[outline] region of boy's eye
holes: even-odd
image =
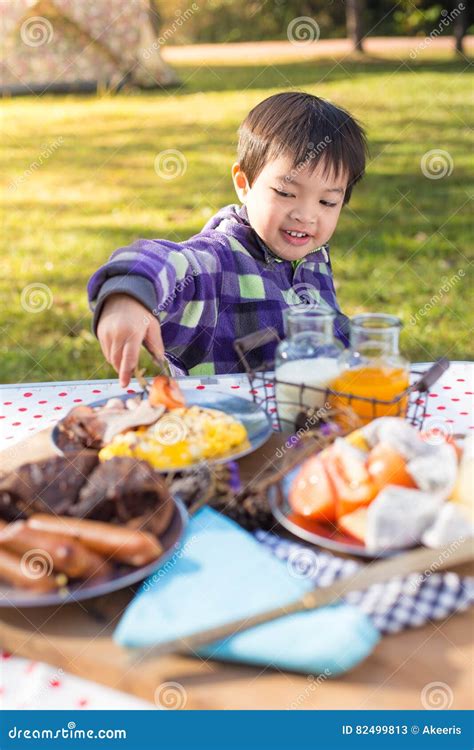
[[[333,203],[325,200],[321,200],[320,203],[325,206],[328,207],[336,207],[337,205],[337,203]]]
[[[279,190],[275,188],[272,189],[279,195],[283,197],[294,197],[294,195],[286,192],[284,191]]]

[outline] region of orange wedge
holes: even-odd
[[[375,446],[369,454],[368,463],[368,471],[373,482],[379,491],[388,485],[396,485],[411,488],[416,488],[416,484],[407,470],[407,462],[403,456],[386,443],[381,442]]]
[[[341,517],[338,521],[338,525],[341,532],[345,533],[353,537],[359,541],[365,544],[366,540],[367,520],[367,515],[368,511],[367,507],[361,507],[354,511]]]
[[[333,522],[335,518],[335,512],[336,494],[331,480],[325,467],[325,463],[320,454],[305,461],[302,467],[292,483],[288,497],[289,503],[293,511],[300,515],[324,522]]]
[[[337,494],[336,507],[336,515],[338,519],[360,507],[368,505],[378,495],[378,490],[371,478],[366,468],[363,460],[354,456],[329,451],[325,464],[327,472],[334,485]]]

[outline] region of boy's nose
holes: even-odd
[[[314,207],[305,209],[306,208],[301,207],[293,209],[290,215],[290,219],[297,223],[301,225],[301,231],[309,230],[314,229],[317,222],[317,216],[316,209]]]

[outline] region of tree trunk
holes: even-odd
[[[164,61],[161,55],[161,47],[159,41],[159,37],[161,26],[161,17],[155,0],[148,0],[148,15],[147,22],[141,25],[138,64],[132,72],[132,82],[142,87],[149,88],[160,86],[168,86],[177,85],[181,82],[175,70]]]
[[[158,5],[156,0],[149,0],[149,15],[151,24],[154,32],[156,36],[159,36],[162,24],[162,20]]]
[[[459,53],[463,54],[463,43],[464,37],[466,33],[468,24],[468,18],[467,5],[463,2],[464,9],[460,9],[459,6],[460,14],[455,18],[453,26],[453,31],[455,39],[455,50]]]
[[[362,11],[362,0],[346,0],[346,14],[347,36],[352,41],[353,49],[359,52],[363,52],[363,34]]]

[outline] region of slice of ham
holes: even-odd
[[[72,443],[77,442],[90,448],[99,449],[109,442],[118,434],[144,426],[149,426],[157,421],[165,411],[165,407],[161,405],[152,406],[147,398],[141,401],[132,409],[117,405],[107,404],[101,407],[95,408],[83,405],[73,408],[60,424],[60,429]]]
[[[148,400],[142,400],[138,406],[132,410],[126,409],[121,411],[109,410],[101,413],[101,417],[105,422],[105,429],[102,437],[104,445],[108,443],[117,435],[141,426],[149,426],[157,421],[164,413],[166,409],[163,405],[152,406]]]

